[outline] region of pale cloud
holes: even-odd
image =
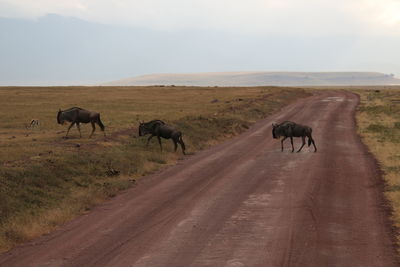
[[[45,15],[49,13],[56,13],[62,15],[74,15],[85,9],[84,1],[78,0],[15,0],[0,0],[0,4],[5,4],[11,6],[20,11],[19,17],[26,17],[30,18],[39,17]],[[7,10],[0,10],[0,16],[8,17]]]
[[[391,27],[399,27],[400,25],[400,1],[392,0],[393,1],[388,1],[386,5],[380,6],[376,6],[379,10],[377,18],[378,22]]]
[[[37,17],[52,13],[69,16],[74,16],[84,19],[109,24],[114,24],[143,27],[161,30],[208,29],[231,32],[250,33],[264,33],[268,32],[315,35],[328,34],[373,34],[400,35],[400,0],[394,0],[301,0],[162,0],[24,0],[0,0],[0,4],[5,3],[20,10],[20,16]],[[6,10],[0,10],[0,16],[10,16]]]

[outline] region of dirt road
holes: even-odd
[[[97,207],[93,211],[70,222],[55,232],[0,256],[0,266],[232,266],[396,266],[396,256],[382,201],[382,187],[376,163],[368,153],[356,134],[354,114],[358,99],[354,94],[343,92],[326,92],[299,101],[267,119],[261,121],[241,136],[190,157],[163,171],[142,180],[138,186]],[[290,141],[287,140],[285,153],[280,151],[280,142],[271,138],[271,123],[289,120],[311,125],[318,152],[305,147],[301,153],[289,153]],[[296,140],[296,148],[301,140]]]

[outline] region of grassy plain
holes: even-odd
[[[163,141],[164,153],[160,152],[155,138],[146,148],[146,137],[138,138],[137,131],[138,120],[161,119],[181,130],[189,154],[237,134],[247,129],[253,122],[279,110],[282,106],[310,94],[302,89],[263,87],[246,88],[176,87],[0,87],[0,250],[6,250],[19,243],[53,230],[58,225],[91,208],[95,204],[115,195],[118,191],[134,186],[137,179],[166,165],[174,163],[183,157],[180,151],[174,154],[171,140]],[[92,139],[87,138],[91,130],[91,125],[81,125],[83,138],[80,139],[76,128],[71,129],[69,139],[63,139],[68,125],[57,125],[56,114],[59,109],[65,109],[73,106],[77,106],[100,112],[102,120],[106,127],[106,139],[98,129]],[[40,121],[39,127],[27,129],[26,125],[34,118]]]
[[[384,174],[384,178],[387,184],[385,190],[385,194],[391,205],[393,210],[393,220],[395,225],[399,230],[400,224],[400,86],[387,89],[381,87],[352,90],[360,95],[360,103],[357,114],[357,122],[360,134],[364,142],[377,159]]]

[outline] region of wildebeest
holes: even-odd
[[[161,151],[162,151],[161,138],[161,137],[167,139],[172,139],[172,140],[174,144],[175,152],[177,149],[177,144],[179,143],[181,147],[183,154],[185,154],[185,145],[182,138],[182,134],[181,132],[166,124],[163,121],[159,120],[152,120],[152,121],[140,123],[139,128],[139,136],[143,136],[147,134],[151,134],[147,141],[148,146],[149,142],[153,136],[157,136]]]
[[[292,152],[294,152],[293,139],[293,137],[301,137],[302,139],[302,144],[298,151],[299,153],[305,144],[305,137],[308,137],[308,145],[309,147],[312,143],[314,147],[314,152],[318,151],[317,150],[315,143],[312,137],[312,129],[308,126],[297,124],[293,122],[289,121],[285,121],[279,124],[272,124],[273,128],[272,127],[272,132],[273,138],[277,139],[281,136],[285,137],[281,140],[281,151],[283,151],[283,143],[285,139],[289,137],[291,141],[292,148]]]
[[[68,135],[69,131],[74,124],[76,124],[81,137],[82,137],[80,129],[80,123],[88,123],[90,122],[92,126],[92,131],[89,137],[93,137],[92,136],[95,131],[95,122],[99,125],[105,136],[105,132],[104,131],[105,127],[101,121],[100,118],[100,114],[96,112],[90,111],[77,107],[72,107],[72,108],[62,111],[61,108],[58,112],[57,116],[57,120],[58,124],[64,124],[65,121],[71,122],[71,124],[68,129],[67,131],[66,138]]]

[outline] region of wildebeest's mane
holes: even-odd
[[[285,121],[279,124],[278,125],[278,126],[282,126],[282,125],[290,123],[291,124],[295,125],[297,123],[295,123],[291,121]]]
[[[61,112],[66,112],[74,109],[83,110],[82,108],[78,107],[71,107],[71,108],[64,110]]]
[[[158,122],[162,124],[165,124],[165,122],[161,120],[155,119],[157,120],[148,121],[150,122],[145,123],[146,125]]]

